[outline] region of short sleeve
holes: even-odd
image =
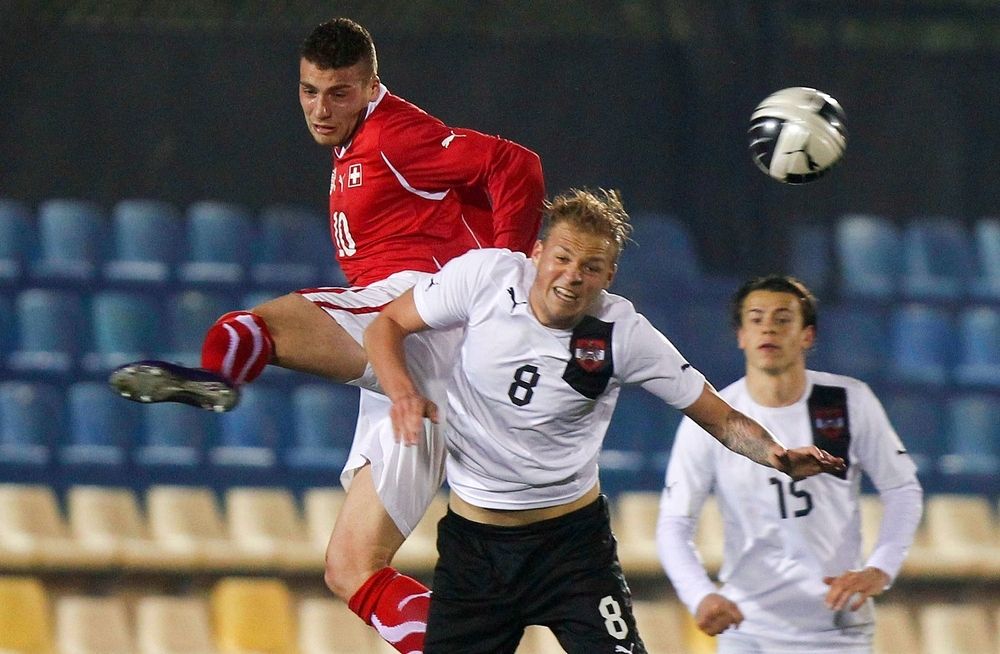
[[[415,306],[422,320],[431,328],[443,328],[466,322],[470,314],[470,310],[478,294],[490,278],[490,273],[495,267],[500,250],[485,249],[471,251],[450,261],[439,271],[428,278],[421,280],[414,286],[413,293]]]
[[[673,407],[682,410],[694,403],[704,390],[705,376],[686,360],[673,344],[644,317],[632,310],[632,317],[617,322],[623,326],[621,341],[628,353],[619,372],[622,384],[638,384]]]

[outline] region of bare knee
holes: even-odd
[[[322,309],[295,292],[268,301],[250,310],[266,323],[275,348],[272,361],[275,365],[328,378],[335,381],[344,382],[356,379],[364,373],[366,362],[363,347],[331,317]]]
[[[370,465],[365,464],[356,472],[345,500],[338,514],[327,548],[325,561],[324,580],[328,588],[337,596],[348,601],[374,573],[389,565],[404,540],[404,536],[384,508],[372,481]]]
[[[388,548],[365,546],[348,538],[338,539],[335,531],[326,552],[324,574],[325,585],[338,597],[347,602],[354,596],[357,591],[373,574],[391,563],[392,555]]]

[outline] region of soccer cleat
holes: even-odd
[[[109,384],[123,397],[141,403],[178,402],[218,412],[229,411],[239,403],[239,389],[222,377],[207,370],[186,367],[162,361],[147,360],[126,364],[114,370],[109,377]]]

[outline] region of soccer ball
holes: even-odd
[[[774,179],[787,184],[802,184],[814,181],[823,175],[842,158],[846,147],[846,115],[837,100],[825,93],[809,87],[792,87],[777,91],[762,101],[753,112],[748,133],[750,152],[757,167]]]

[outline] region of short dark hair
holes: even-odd
[[[742,313],[743,303],[748,295],[753,291],[762,290],[790,294],[798,297],[804,327],[812,326],[817,329],[817,300],[805,284],[795,277],[784,275],[771,274],[766,276],[754,278],[742,285],[733,295],[730,304],[731,316],[731,323],[734,329],[739,329],[742,325]]]
[[[601,189],[577,189],[573,188],[555,197],[550,201],[546,201],[543,211],[543,221],[539,240],[546,241],[553,227],[561,223],[567,223],[576,228],[592,234],[607,238],[616,245],[615,261],[624,247],[632,228],[618,191]]]
[[[378,74],[377,58],[372,37],[365,27],[348,18],[337,18],[318,25],[306,38],[300,48],[300,56],[321,69],[337,69],[351,66],[361,61],[365,61],[373,77]]]

